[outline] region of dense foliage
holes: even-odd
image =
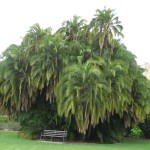
[[[147,116],[145,119],[144,123],[140,123],[139,126],[140,128],[143,132],[143,136],[146,138],[150,139],[150,114],[148,115]]]
[[[103,142],[111,142],[121,139],[123,129],[143,121],[150,110],[150,82],[143,75],[143,69],[137,65],[134,55],[128,51],[125,45],[121,43],[119,37],[123,37],[122,32],[123,28],[118,18],[112,9],[104,9],[102,10],[97,10],[95,15],[89,24],[78,16],[74,16],[72,20],[64,21],[61,28],[56,32],[52,34],[51,28],[43,29],[37,24],[33,25],[22,40],[21,45],[10,45],[3,54],[3,58],[0,64],[0,105],[10,112],[16,112],[21,114],[21,120],[22,130],[27,130],[34,134],[38,134],[42,129],[47,128],[67,129],[70,133],[70,139],[77,137],[88,140],[94,139]]]

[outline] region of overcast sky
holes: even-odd
[[[150,45],[149,47],[150,39],[150,0],[91,0],[0,0],[0,52],[4,51],[10,44],[20,44],[21,38],[25,35],[27,30],[29,30],[29,27],[38,22],[42,28],[51,27],[54,31],[59,28],[64,20],[69,20],[73,15],[77,15],[87,20],[91,20],[95,13],[96,9],[103,9],[104,7],[114,9],[117,15],[121,21],[124,28],[123,33],[125,36],[123,40],[128,49],[134,53],[137,57],[138,64],[150,63]]]

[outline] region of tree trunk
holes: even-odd
[[[87,140],[89,140],[91,136],[92,126],[90,123],[87,133]]]

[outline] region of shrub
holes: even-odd
[[[133,127],[130,131],[130,136],[133,137],[141,137],[143,134],[142,130],[140,128],[136,127],[134,129]]]
[[[94,135],[93,133],[92,138],[95,138],[95,141],[102,143],[116,143],[124,141],[124,136],[125,128],[123,122],[123,120],[118,117],[120,116],[115,115],[110,118],[110,122],[106,121],[97,125],[94,130]]]
[[[0,130],[8,130],[13,131],[11,130],[16,131],[20,129],[19,121],[18,123],[14,118],[8,119],[10,118],[6,115],[0,115]]]
[[[31,131],[26,131],[28,130],[24,131],[20,131],[18,135],[20,138],[29,139],[29,140],[36,139],[36,135],[33,135]]]
[[[32,107],[26,112],[21,112],[20,117],[19,117],[21,129],[20,132],[20,137],[30,139],[36,139],[40,137],[40,133],[45,129],[52,129],[65,130],[68,126],[67,121],[63,118],[58,117],[57,113],[56,104],[52,103],[54,104],[44,103],[46,104],[35,106],[37,107]]]

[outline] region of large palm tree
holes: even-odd
[[[56,38],[50,35],[45,38],[41,42],[43,46],[41,47],[43,51],[35,52],[31,57],[30,63],[32,68],[31,71],[32,84],[33,86],[36,90],[40,90],[42,93],[43,91],[46,96],[46,100],[53,101],[54,101],[54,89],[59,80],[59,78],[60,76],[65,63],[64,62],[63,53],[62,48],[63,50],[63,45],[61,42],[62,39]]]
[[[8,107],[6,108],[15,108],[20,111],[22,110],[27,110],[36,104],[40,105],[39,101],[47,105],[46,100],[57,103],[58,116],[63,116],[76,121],[76,127],[72,126],[74,131],[77,128],[80,133],[88,134],[98,126],[111,123],[114,118],[120,119],[126,127],[130,126],[132,124],[143,120],[149,111],[149,101],[150,91],[149,82],[143,75],[142,69],[137,64],[134,56],[131,52],[127,51],[127,48],[117,40],[115,40],[115,37],[122,36],[122,27],[117,17],[115,17],[114,11],[110,9],[105,9],[101,11],[98,9],[95,17],[89,25],[84,25],[84,20],[83,20],[76,16],[71,20],[64,23],[63,27],[59,29],[56,33],[52,35],[49,29],[43,29],[37,24],[30,28],[29,32],[24,36],[21,46],[12,45],[5,51],[4,56],[0,63],[0,104]],[[100,55],[98,54],[100,49]]]
[[[3,102],[4,101],[12,100],[10,101],[12,105],[15,105],[18,110],[22,109],[26,109],[26,110],[30,107],[32,102],[34,101],[33,98],[34,89],[32,88],[30,75],[31,67],[30,69],[29,59],[24,52],[23,50],[22,52],[22,48],[21,46],[15,47],[14,46],[8,48],[6,53],[5,54],[6,59],[2,62],[7,66],[6,69],[4,71],[4,82],[5,82],[4,86],[1,87],[4,93],[5,98],[4,96]]]
[[[126,127],[130,126],[134,124],[138,121],[143,121],[143,118],[145,118],[149,105],[147,100],[149,99],[148,97],[149,83],[146,82],[148,82],[143,75],[143,69],[142,69],[138,66],[136,62],[135,57],[132,53],[127,50],[127,48],[118,41],[115,41],[115,43],[113,49],[114,53],[112,54],[112,58],[107,64],[106,72],[106,76],[107,80],[111,83],[111,96],[114,105],[111,105],[115,108],[115,112],[119,113],[120,118],[124,118],[124,124]],[[145,94],[145,98],[143,97],[141,100],[142,94],[144,97]]]
[[[60,81],[56,89],[56,94],[58,105],[58,113],[60,116],[64,115],[67,117],[71,115],[75,116],[76,121],[79,131],[80,132],[85,134],[90,125],[94,126],[98,123],[100,118],[103,122],[106,118],[105,117],[107,105],[106,107],[105,99],[107,99],[107,95],[110,91],[108,82],[104,80],[104,78],[103,74],[99,68],[99,66],[103,65],[104,63],[102,60],[98,62],[98,61],[89,60],[86,64],[82,65],[81,64],[73,65],[67,68],[66,69],[61,80]]]
[[[118,16],[117,18],[114,12],[115,11],[111,9],[107,9],[99,10],[100,9],[96,10],[95,18],[91,21],[92,32],[94,36],[98,33],[99,35],[99,44],[100,50],[100,54],[101,56],[103,52],[103,48],[107,46],[106,45],[110,44],[111,46],[113,42],[113,40],[115,37],[119,37],[119,36],[123,37],[123,36],[122,32],[123,28],[120,21],[119,22]]]

